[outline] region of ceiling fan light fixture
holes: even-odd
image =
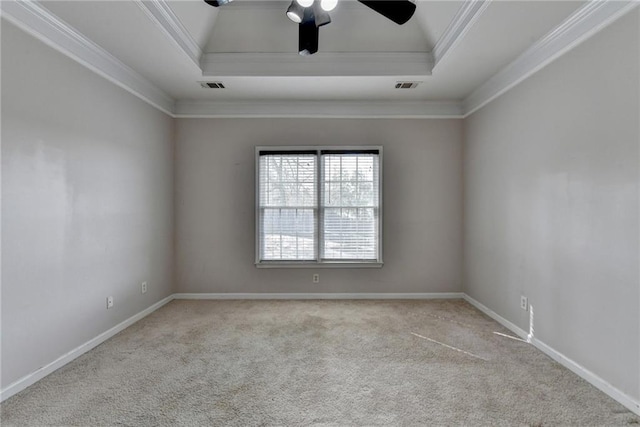
[[[304,9],[300,4],[295,1],[297,0],[293,0],[286,13],[288,18],[292,21],[298,24],[302,22],[304,14]]]
[[[338,3],[338,0],[321,0],[320,5],[323,11],[329,12],[335,9]]]
[[[323,10],[318,2],[315,2],[312,9],[313,11],[313,17],[316,27],[319,27],[331,23],[331,18],[328,12]]]
[[[314,0],[295,0],[299,5],[305,8],[308,7],[312,6],[314,2]]]

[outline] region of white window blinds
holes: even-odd
[[[265,147],[259,148],[257,166],[257,263],[350,263],[381,263],[381,232],[380,213],[381,190],[380,149],[367,149],[345,150],[332,147],[297,150]]]
[[[322,154],[322,161],[324,166],[323,183],[324,193],[323,208],[323,234],[322,257],[326,259],[355,260],[376,260],[378,252],[378,211],[379,207],[378,198],[379,191],[378,184],[378,155],[365,153],[361,154]]]
[[[313,260],[317,259],[316,248],[317,218],[318,214],[316,182],[317,170],[317,159],[315,154],[297,153],[274,153],[260,156],[259,179],[260,184],[261,256],[261,260]]]

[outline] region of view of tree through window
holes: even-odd
[[[306,261],[335,262],[354,261],[377,261],[379,252],[379,155],[377,150],[362,151],[314,150],[293,152],[264,150],[260,152],[258,165],[259,205],[259,261]]]
[[[287,155],[278,155],[260,156],[260,201],[263,225],[262,260],[316,260],[315,232],[317,218],[316,175],[316,155]]]
[[[365,154],[333,154],[323,156],[324,168],[324,204],[325,208],[323,218],[324,238],[323,257],[330,259],[376,259],[377,255],[377,208],[378,202],[377,175],[374,171],[374,163],[377,171],[377,155]]]

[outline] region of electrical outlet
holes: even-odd
[[[520,305],[521,308],[526,311],[528,310],[528,298],[525,296],[521,296]]]
[[[315,275],[314,273],[312,279],[313,283],[319,283],[319,274],[316,273]]]
[[[107,296],[107,309],[113,308],[114,303],[114,299],[113,296],[109,296],[108,298]]]
[[[147,292],[147,283],[146,281],[141,283],[141,293],[143,294]]]

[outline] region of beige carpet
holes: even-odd
[[[410,426],[414,425],[489,426],[550,426],[554,425],[603,426],[638,424],[640,419],[613,400],[526,343],[493,333],[512,334],[463,301],[174,301],[1,405],[2,426],[16,425],[233,426],[310,426]]]

